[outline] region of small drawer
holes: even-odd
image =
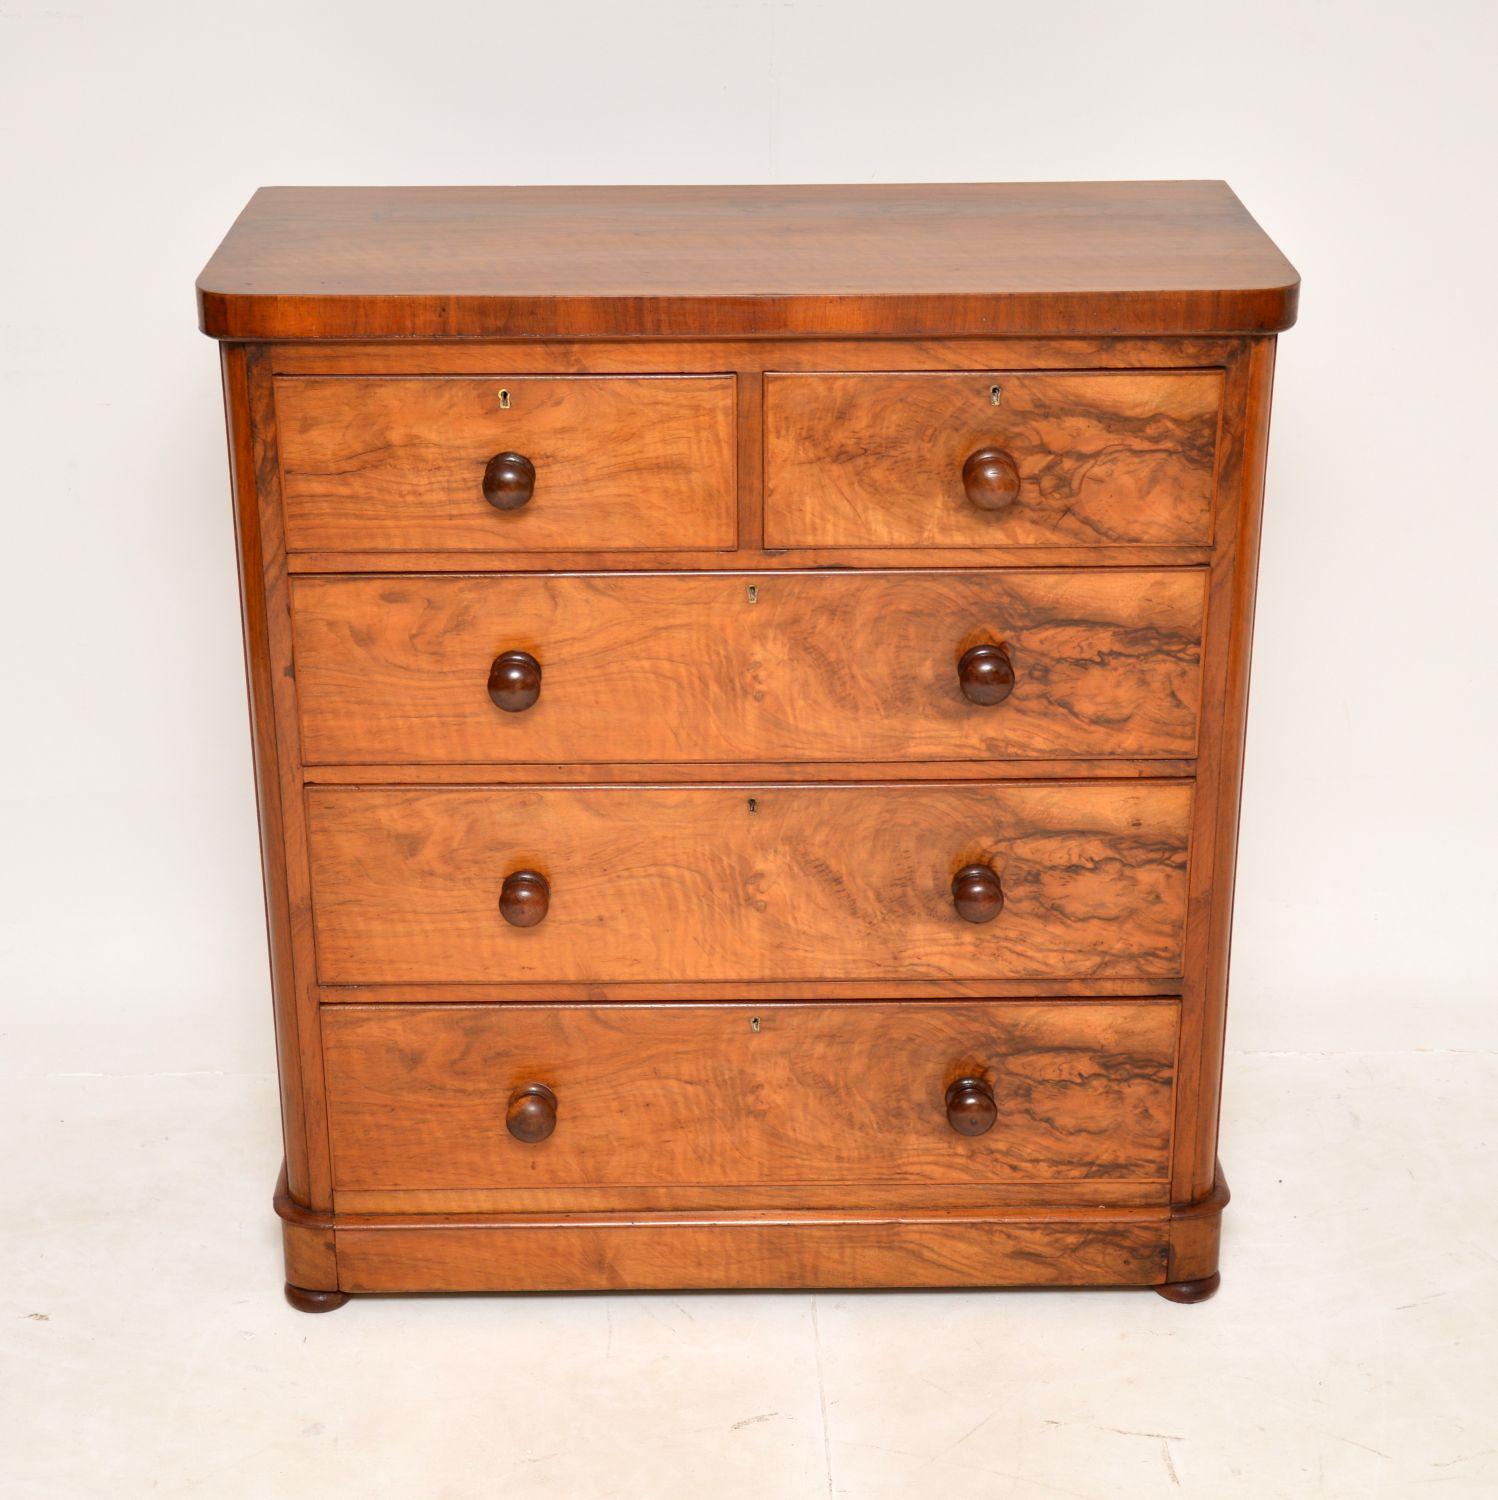
[[[1196,753],[1205,575],[1198,570],[1072,572],[626,575],[543,577],[318,577],[293,581],[292,608],[304,759],[308,764],[989,761],[1023,758],[1188,758]]]
[[[1067,783],[426,788],[310,788],[307,795],[314,918],[319,975],[325,983],[663,982],[1174,977],[1180,974],[1191,788],[1186,782]]]
[[[1211,544],[1222,381],[1221,371],[1058,373],[901,373],[768,375],[765,384],[765,546],[776,548],[944,548]]]
[[[495,377],[481,378],[278,377],[275,383],[276,418],[288,547],[293,551],[499,552],[730,549],[736,540],[735,380],[732,376]]]
[[[694,1206],[713,1189],[752,1188],[758,1198],[829,1184],[844,1208],[879,1187],[926,1196],[938,1185],[979,1185],[991,1192],[1033,1183],[1037,1202],[1056,1184],[1135,1184],[1139,1201],[1156,1201],[1167,1178],[1178,1007],[1173,1001],[1068,1000],[1041,1002],[648,1007],[452,1006],[330,1006],[322,1009],[329,1128],[339,1201],[396,1208],[416,1194],[509,1192],[493,1206],[524,1208],[523,1195],[572,1193],[575,1207],[625,1188],[656,1205]]]

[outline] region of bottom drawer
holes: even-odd
[[[452,1212],[784,1206],[992,1205],[1007,1202],[1159,1204],[1167,1199],[1178,1006],[1174,1000],[612,1006],[326,1006],[323,1029],[336,1207],[345,1212]]]

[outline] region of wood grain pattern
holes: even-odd
[[[814,1000],[834,1001],[896,999],[914,1004],[940,1000],[1046,998],[1065,1003],[1076,997],[1177,998],[1183,986],[1180,977],[1138,979],[1111,975],[1105,977],[1023,978],[986,977],[969,979],[917,977],[845,980],[763,979],[727,981],[673,980],[656,977],[622,981],[542,981],[507,978],[491,983],[404,981],[392,983],[337,983],[315,986],[315,994],[323,1005],[406,1003],[616,1003],[756,1002]]]
[[[1220,371],[1055,373],[988,371],[962,374],[906,373],[767,375],[765,409],[765,541],[771,547],[1052,546],[1066,544],[1209,544],[1222,383]],[[964,466],[973,451],[992,445],[1004,451],[1019,471],[1019,493],[1014,502],[989,512],[972,503],[964,487]]]
[[[1272,340],[1248,345],[1229,370],[1233,417],[1231,439],[1226,448],[1218,549],[1210,573],[1205,698],[1215,709],[1206,719],[1192,839],[1193,860],[1188,937],[1189,968],[1183,1007],[1183,1090],[1173,1191],[1177,1201],[1196,1201],[1211,1189],[1217,1167],[1217,1139],[1228,991],[1233,902],[1256,581],[1275,351]]]
[[[288,1191],[297,1201],[326,1207],[331,1204],[331,1175],[326,1134],[320,1032],[312,988],[315,976],[294,679],[286,667],[291,655],[288,579],[275,451],[275,427],[269,372],[258,351],[232,347],[222,350],[225,407],[228,424],[247,673],[254,744],[278,1068],[281,1083]]]
[[[1241,338],[1218,336],[1163,338],[1115,336],[1094,332],[1084,336],[1030,337],[893,338],[889,337],[802,338],[780,341],[702,336],[676,343],[617,339],[575,340],[535,339],[503,343],[426,340],[276,343],[260,346],[277,375],[489,375],[496,366],[496,351],[502,349],[504,368],[519,374],[691,374],[854,371],[983,370],[1199,369],[1223,366],[1245,346]]]
[[[293,669],[288,566],[277,447],[273,379],[259,351],[251,351],[247,360],[249,407],[248,423],[254,455],[256,500],[263,564],[261,577],[249,586],[262,588],[267,610],[266,668],[272,688],[270,710],[276,740],[280,787],[280,821],[286,861],[299,1063],[308,1151],[308,1177],[302,1186],[291,1180],[292,1196],[319,1209],[331,1206],[332,1194],[317,998],[310,873],[308,857],[296,683]]]
[[[732,547],[736,529],[734,377],[554,377],[499,374],[485,378],[277,378],[276,401],[288,545],[292,551],[314,549],[528,552],[566,547],[607,551]],[[499,512],[485,497],[485,471],[491,457],[510,449],[523,455],[536,469],[534,494],[520,509]],[[508,391],[510,406],[501,408],[499,390]]]
[[[304,754],[309,763],[811,761],[1191,757],[1196,747],[1204,575],[1190,571],[811,575],[644,575],[526,578],[319,578],[294,581],[293,613]],[[983,641],[1004,643],[1017,683],[1002,704],[977,705],[964,696],[957,665],[967,650]],[[524,651],[541,663],[545,688],[523,713],[496,712],[484,685],[499,651]]]
[[[1220,366],[1232,360],[1240,342],[1223,338],[1153,339],[1095,337],[1066,339],[808,340],[789,342],[698,339],[683,343],[608,341],[490,344],[440,343],[278,344],[266,351],[278,372],[289,374],[487,375],[499,363],[518,374],[707,373],[735,370],[739,378],[740,546],[735,552],[639,550],[626,561],[634,569],[762,569],[1017,566],[1202,566],[1211,560],[1206,547],[1072,545],[1055,547],[823,548],[768,553],[756,548],[761,536],[760,423],[756,395],[761,371],[868,370],[1169,369]],[[287,563],[294,574],[348,571],[433,572],[501,567],[507,570],[584,571],[626,565],[617,553],[563,547],[555,552],[496,554],[404,550],[385,552],[326,550],[291,553]]]
[[[623,554],[602,551],[559,550],[533,553],[321,550],[289,554],[288,567],[293,575],[318,575],[347,572],[373,574],[438,574],[585,573],[607,570],[639,572],[674,571],[871,571],[987,568],[1002,569],[1088,569],[1108,566],[1151,569],[1209,565],[1213,554],[1209,547],[1119,545],[966,547],[962,546],[827,548],[763,550],[744,543],[728,551],[642,549]],[[745,537],[759,516],[750,498],[743,505]]]
[[[1215,1289],[1223,1186],[1214,1163],[1256,555],[1275,330],[1294,318],[1296,275],[1221,183],[1025,187],[273,191],[260,195],[201,279],[203,325],[223,337],[286,1135],[287,1181],[278,1195],[293,1302],[325,1309],[354,1291],[850,1285],[1149,1285],[1188,1301]],[[530,868],[551,892],[544,922],[510,927],[498,901],[505,878]],[[951,880],[967,864],[992,864],[1003,896],[959,918]],[[489,676],[502,651],[537,651],[535,673],[512,664]]]
[[[252,420],[249,365],[244,349],[225,347],[220,359],[229,450],[229,462],[258,823],[284,1151],[284,1170],[296,1192],[305,1199],[310,1192],[313,1173],[300,1045],[299,992],[295,968],[294,901],[290,886],[285,823],[282,816],[283,782],[276,731],[271,609],[277,593],[275,541],[267,558],[257,480],[257,452]],[[320,1080],[311,1086],[320,1094]]]
[[[700,980],[1172,976],[1179,974],[1191,789],[1176,783],[1042,785],[640,788],[312,789],[308,798],[319,972],[323,982]],[[1001,919],[977,928],[955,916],[949,884],[956,870],[977,860],[991,863],[1004,879],[1007,906]],[[517,867],[540,870],[552,887],[548,920],[524,932],[506,925],[496,910],[500,883]]]
[[[1158,1213],[1069,1211],[1049,1216],[1002,1211],[899,1216],[842,1212],[835,1216],[758,1214],[653,1219],[637,1215],[396,1225],[351,1223],[336,1230],[341,1288],[346,1291],[513,1291],[654,1289],[1065,1286],[1157,1285],[1163,1281],[1167,1249],[1166,1223]]]
[[[261,188],[198,279],[200,325],[211,336],[234,339],[642,337],[1004,334],[1264,332],[1293,322],[1299,277],[1221,181],[927,185],[656,187]]]
[[[281,1224],[286,1281],[288,1285],[306,1291],[331,1291],[337,1288],[336,1251],[332,1219],[327,1215],[307,1211],[291,1195],[284,1163],[272,1202]]]
[[[1065,780],[1083,777],[1184,779],[1194,774],[1192,759],[1022,759],[1016,760],[826,762],[770,761],[740,762],[545,762],[534,764],[506,762],[423,763],[417,778],[424,784],[496,784],[759,781],[791,782],[864,781]],[[411,764],[387,763],[348,764],[307,766],[305,776],[308,785],[408,785],[414,780]]]
[[[1167,1177],[1177,1008],[1169,1002],[1078,1002],[1061,1006],[1044,1003],[724,1007],[336,1007],[323,1013],[336,1189],[637,1186],[670,1189],[677,1207],[692,1207],[697,1186],[843,1184],[855,1204],[862,1184],[997,1183],[1097,1180],[1159,1181]],[[543,1141],[521,1144],[505,1128],[511,1093],[539,1081],[556,1096],[555,1131]],[[955,1079],[971,1077],[990,1090],[998,1117],[984,1135],[963,1136],[949,1124],[946,1091]]]
[[[1177,1204],[1171,1210],[1169,1259],[1166,1278],[1173,1283],[1205,1282],[1217,1276],[1220,1249],[1222,1214],[1231,1197],[1220,1164],[1216,1164],[1211,1189],[1205,1197],[1188,1204]]]
[[[683,1212],[681,1185],[658,1187],[636,1184],[546,1188],[522,1185],[476,1189],[339,1189],[336,1195],[338,1216],[357,1214],[452,1216],[509,1214],[630,1213]],[[928,1182],[918,1185],[864,1181],[857,1185],[859,1211],[912,1211],[913,1205],[932,1210],[984,1210],[999,1207],[1034,1208],[1040,1198],[1047,1207],[1138,1207],[1166,1205],[1170,1200],[1168,1180],[1094,1179],[1046,1182],[1041,1190],[1034,1182]],[[816,1210],[832,1212],[849,1207],[851,1189],[845,1182],[817,1184],[690,1185],[691,1212]]]

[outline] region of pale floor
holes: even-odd
[[[264,1075],[81,1075],[8,1069],[0,1354],[0,1495],[15,1496],[333,1497],[803,1500],[926,1497],[1373,1497],[1498,1495],[1498,1176],[1493,1170],[1498,1058],[1491,1054],[1231,1055],[1223,1154],[1236,1199],[1226,1219],[1223,1290],[1212,1303],[1180,1308],[1147,1293],[774,1294],[357,1300],[328,1317],[298,1315],[281,1301],[277,1234],[268,1199],[278,1160],[273,1081]]]

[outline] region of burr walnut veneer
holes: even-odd
[[[1222,183],[651,189],[266,189],[256,195],[198,281],[201,327],[222,342],[282,1094],[286,1162],[277,1195],[292,1304],[323,1311],[355,1292],[839,1286],[1147,1286],[1188,1302],[1215,1289],[1224,1185],[1215,1160],[1233,873],[1256,558],[1275,336],[1294,321],[1297,276]]]

